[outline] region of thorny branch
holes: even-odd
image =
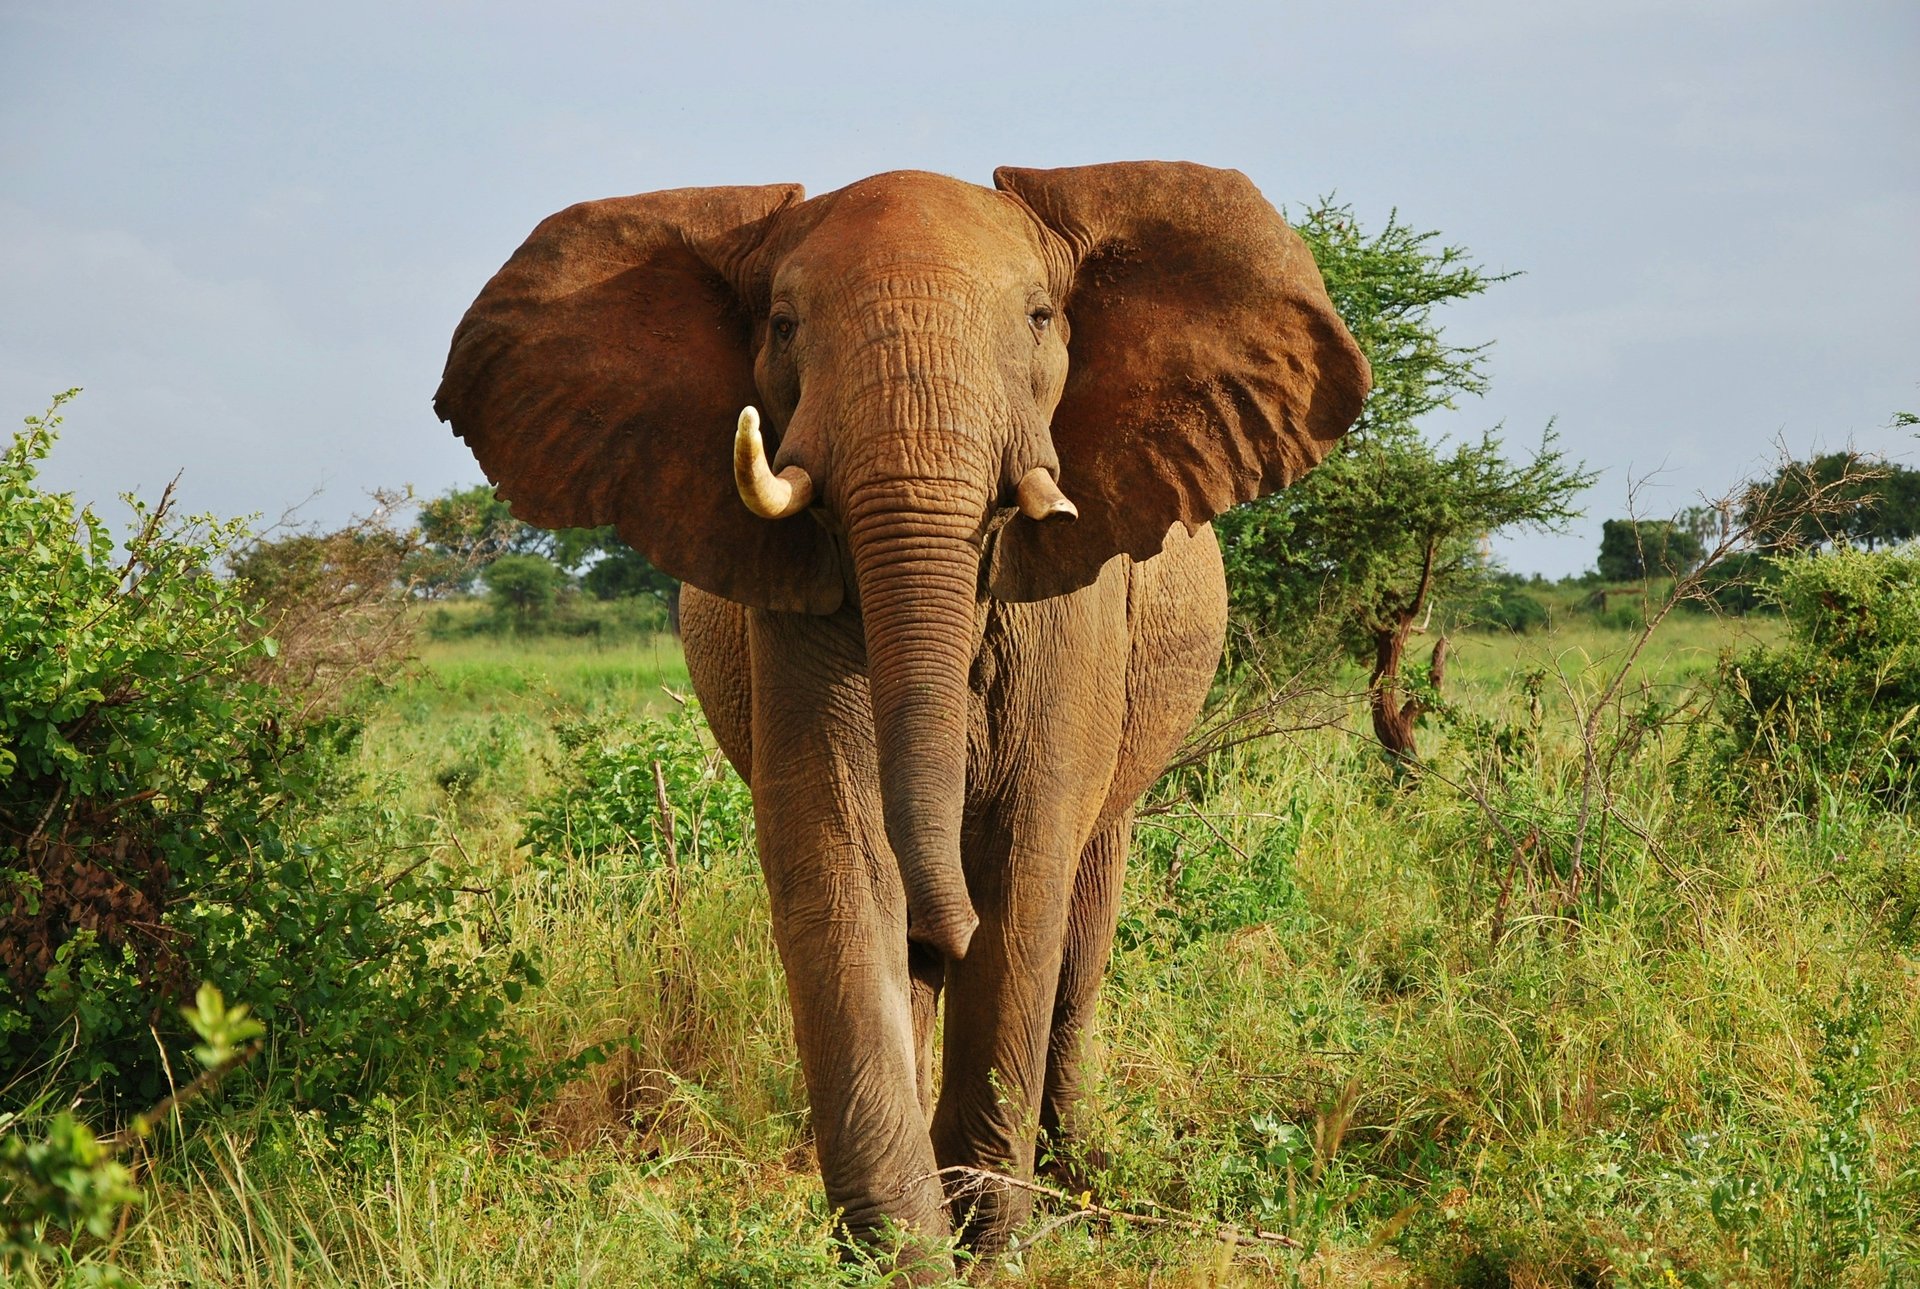
[[[1679,605],[1693,599],[1715,608],[1713,575],[1734,558],[1750,552],[1787,549],[1814,519],[1813,531],[1830,535],[1831,529],[1820,521],[1859,504],[1858,486],[1878,473],[1871,462],[1860,461],[1824,483],[1808,467],[1791,461],[1782,444],[1781,465],[1770,484],[1747,485],[1708,503],[1704,510],[1719,517],[1718,535],[1697,565],[1676,575],[1665,596],[1656,597],[1650,581],[1642,586],[1642,622],[1595,692],[1578,685],[1562,659],[1555,659],[1554,673],[1569,707],[1580,746],[1578,801],[1567,820],[1573,828],[1564,853],[1568,872],[1561,878],[1552,866],[1552,851],[1530,814],[1504,808],[1495,799],[1498,770],[1490,767],[1484,783],[1452,777],[1416,754],[1400,758],[1406,768],[1448,786],[1473,803],[1503,843],[1509,858],[1494,909],[1492,939],[1499,944],[1515,878],[1526,865],[1528,889],[1534,890],[1534,867],[1557,884],[1556,901],[1566,911],[1602,882],[1588,855],[1595,827],[1617,826],[1643,843],[1663,869],[1680,882],[1671,858],[1645,828],[1622,813],[1613,785],[1620,764],[1655,730],[1697,714],[1698,690],[1662,714],[1628,713],[1628,686],[1655,635]],[[1168,767],[1168,773],[1204,763],[1218,752],[1270,736],[1331,727],[1391,750],[1378,736],[1350,728],[1345,719],[1358,693],[1340,693],[1309,678],[1325,670],[1321,659],[1278,682],[1264,672],[1265,697],[1249,706],[1215,715],[1189,737]],[[1181,809],[1184,793],[1141,809],[1142,822]],[[1642,483],[1630,489],[1629,511]]]
[[[1244,1229],[1145,1201],[1156,1213],[1142,1213],[1114,1207],[1095,1200],[1089,1190],[1076,1195],[1047,1184],[972,1166],[954,1165],[936,1170],[932,1176],[961,1178],[965,1181],[958,1198],[963,1200],[968,1192],[980,1193],[994,1186],[1007,1186],[1073,1206],[1067,1218],[1094,1217],[1179,1229],[1244,1246],[1277,1246],[1298,1250],[1306,1248],[1302,1242],[1282,1233],[1255,1227]]]
[[[1589,841],[1594,825],[1617,825],[1658,851],[1648,832],[1621,814],[1613,787],[1616,769],[1653,728],[1644,720],[1624,719],[1626,686],[1656,633],[1680,604],[1695,599],[1711,606],[1710,575],[1735,556],[1757,548],[1779,545],[1807,519],[1835,515],[1858,502],[1845,494],[1872,474],[1870,465],[1843,470],[1840,477],[1824,484],[1790,461],[1777,472],[1773,486],[1747,486],[1709,502],[1707,508],[1719,516],[1719,537],[1695,567],[1677,574],[1666,596],[1655,600],[1650,582],[1642,586],[1643,621],[1592,700],[1586,700],[1560,660],[1555,661],[1555,676],[1573,715],[1581,752],[1579,795],[1567,852],[1567,873],[1557,897],[1563,909],[1577,904],[1589,881]],[[1493,941],[1498,944],[1514,872],[1523,858],[1547,853],[1536,828],[1522,842],[1504,825],[1487,792],[1452,782],[1423,761],[1419,769],[1467,794],[1501,835],[1511,857],[1496,908]],[[1640,540],[1635,503],[1644,479],[1629,487],[1629,512]],[[1680,719],[1690,704],[1685,702],[1658,724]],[[1611,718],[1619,724],[1610,737],[1603,737],[1603,725]],[[1655,857],[1668,869],[1668,859],[1662,850]],[[1599,886],[1600,874],[1593,873],[1592,885]]]

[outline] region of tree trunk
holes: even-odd
[[[1413,629],[1413,615],[1397,615],[1392,625],[1375,630],[1376,660],[1369,687],[1370,704],[1375,736],[1389,755],[1399,761],[1417,760],[1416,725],[1427,709],[1416,695],[1401,699],[1400,670],[1407,639]],[[1444,635],[1435,642],[1429,665],[1429,680],[1437,692],[1443,683],[1448,645],[1448,639]]]

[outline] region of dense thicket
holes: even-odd
[[[1779,561],[1769,595],[1781,606],[1788,634],[1782,642],[1748,648],[1722,662],[1718,701],[1722,751],[1738,782],[1769,788],[1762,799],[1818,809],[1830,801],[1876,801],[1902,810],[1911,806],[1920,766],[1920,551],[1905,547],[1881,551],[1841,550]]]
[[[162,1098],[189,1040],[176,1006],[206,980],[251,1006],[269,1028],[273,1068],[302,1103],[341,1108],[405,1075],[428,1082],[456,1079],[497,1055],[503,996],[525,972],[524,963],[482,950],[477,915],[429,825],[394,811],[358,782],[352,751],[358,727],[341,715],[305,717],[305,702],[260,677],[278,644],[262,630],[248,582],[215,574],[245,540],[243,524],[175,516],[168,496],[152,507],[134,500],[131,532],[121,542],[96,514],[38,486],[37,469],[52,447],[59,417],[33,418],[0,457],[0,977],[1,1098],[18,1104],[55,1079],[63,1095],[115,1116]]]

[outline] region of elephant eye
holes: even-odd
[[[780,342],[785,343],[791,339],[797,327],[797,322],[792,316],[782,314],[772,318],[771,327],[774,335]]]
[[[1043,332],[1047,330],[1054,316],[1054,310],[1049,306],[1042,305],[1032,308],[1028,314],[1029,321],[1036,332]]]

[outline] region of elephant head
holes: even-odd
[[[976,924],[960,865],[969,682],[981,596],[1031,601],[1087,586],[1114,556],[1152,557],[1176,522],[1193,529],[1227,508],[1286,485],[1316,464],[1357,416],[1371,380],[1366,362],[1333,310],[1309,251],[1243,174],[1184,163],[1125,163],[1053,170],[999,169],[993,190],[922,172],[887,173],[809,201],[795,185],[677,190],[585,203],[548,218],[488,284],[457,329],[436,404],[522,519],[546,527],[610,525],[663,571],[730,600],[776,612],[834,613],[851,597],[863,618],[886,832],[902,871],[912,937],[960,958]]]

